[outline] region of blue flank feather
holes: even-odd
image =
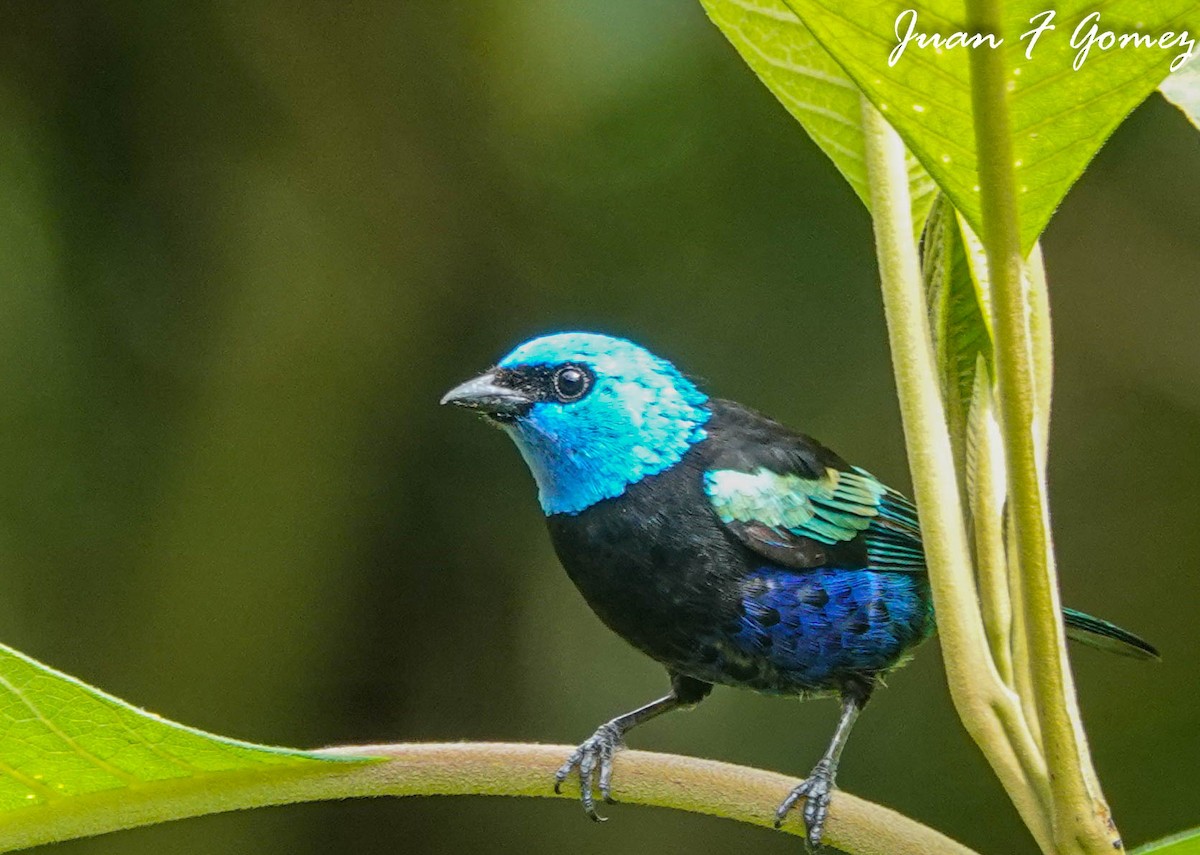
[[[714,681],[729,683],[729,672],[740,674],[744,685],[773,693],[813,692],[828,689],[834,677],[852,673],[873,674],[899,665],[912,647],[932,633],[934,625],[927,580],[918,575],[857,570],[821,569],[799,573],[766,565],[746,579],[741,624],[711,643],[721,653],[711,665]]]

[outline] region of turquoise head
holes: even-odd
[[[628,487],[679,462],[691,446],[706,437],[704,427],[710,416],[707,396],[669,362],[625,339],[592,333],[570,332],[537,337],[515,348],[490,371],[451,390],[441,401],[475,409],[502,428],[515,442],[537,482],[540,503],[545,514],[577,514],[597,502],[622,495]]]

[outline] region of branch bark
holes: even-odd
[[[194,816],[255,807],[351,797],[386,796],[476,795],[554,797],[552,777],[570,746],[493,743],[434,743],[338,747],[317,752],[333,759],[360,761],[250,774],[222,773],[154,783],[143,787],[73,797],[7,814],[0,824],[0,852]],[[784,775],[709,760],[640,751],[622,751],[616,760],[615,797],[622,802],[673,808],[771,827],[777,804],[797,781]],[[854,855],[978,855],[970,849],[933,830],[891,810],[840,791],[834,799],[825,836],[827,843]],[[782,830],[803,837],[804,828],[795,811]],[[565,786],[562,798],[578,799],[578,786]]]

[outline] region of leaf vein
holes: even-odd
[[[136,777],[114,766],[81,746],[78,742],[63,731],[5,677],[0,676],[0,687],[8,691],[14,699],[27,708],[48,731],[60,739],[80,757],[92,764],[102,771],[129,785],[137,782]]]

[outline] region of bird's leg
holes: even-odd
[[[677,674],[671,674],[672,689],[669,694],[633,711],[617,717],[603,724],[571,754],[555,775],[555,793],[560,792],[562,785],[573,769],[579,769],[582,805],[587,815],[596,822],[605,820],[596,812],[593,785],[597,785],[603,799],[612,804],[611,789],[612,763],[614,755],[623,745],[623,736],[632,728],[671,710],[689,707],[699,702],[711,692],[712,684]]]
[[[800,798],[804,798],[803,816],[807,832],[806,839],[809,850],[819,850],[831,799],[840,757],[854,723],[869,698],[872,685],[843,689],[841,715],[834,735],[825,753],[806,779],[792,790],[776,811],[775,828],[780,827],[786,816]]]

